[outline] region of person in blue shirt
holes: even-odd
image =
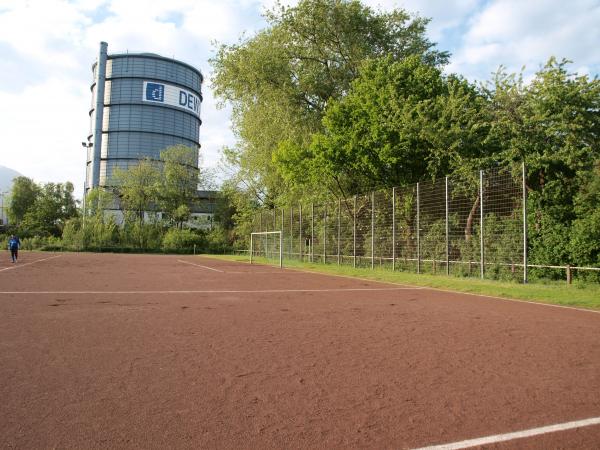
[[[18,250],[20,246],[20,241],[18,237],[14,235],[11,235],[8,242],[8,246],[11,253],[12,263],[13,263],[17,262],[18,256]]]

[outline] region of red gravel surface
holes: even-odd
[[[473,296],[187,256],[22,253],[19,263],[12,266],[5,251],[0,271],[0,448],[244,448],[276,449],[309,448],[416,448],[501,434],[600,416],[600,317],[598,313]],[[600,426],[594,426],[490,445],[484,448],[600,448]]]

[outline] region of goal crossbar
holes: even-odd
[[[250,265],[253,261],[254,247],[254,238],[260,236],[279,235],[279,267],[282,268],[283,266],[283,236],[282,231],[270,231],[266,232],[252,232],[250,238]]]

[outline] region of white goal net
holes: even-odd
[[[283,237],[281,231],[270,231],[268,232],[257,232],[251,233],[250,242],[250,263],[252,264],[254,259],[259,258],[263,258],[269,263],[278,263],[281,268],[283,265]]]

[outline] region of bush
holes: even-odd
[[[219,254],[224,254],[232,251],[232,247],[230,243],[228,238],[227,231],[220,227],[215,227],[209,231],[206,237],[207,242],[207,246],[206,250],[208,253]]]
[[[206,241],[204,237],[191,230],[187,229],[182,230],[174,228],[167,231],[162,240],[162,247],[164,251],[179,253],[192,253],[195,245],[198,251],[203,251],[206,246]]]

